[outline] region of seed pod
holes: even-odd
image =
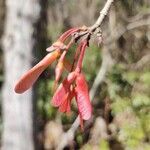
[[[20,93],[19,94],[24,92],[30,88],[35,82],[43,71],[52,63],[60,56],[60,51],[58,50],[56,51],[55,51],[51,53],[50,53],[43,58],[39,63],[32,68],[26,73],[25,73],[17,83],[14,90],[15,90],[16,93]]]
[[[51,46],[46,49],[47,52],[51,52],[57,49],[61,50],[65,50],[67,47],[64,43],[58,40],[57,42],[56,40],[56,42],[51,45],[53,46]]]
[[[63,99],[67,94],[70,90],[70,85],[72,84],[76,77],[76,73],[75,72],[71,72],[73,73],[70,73],[66,79],[64,79],[64,80],[60,85],[56,91],[52,99],[52,102],[51,102],[53,106],[57,107],[61,105],[63,101]]]
[[[74,91],[69,91],[65,96],[63,99],[63,101],[59,108],[59,111],[62,112],[70,113],[71,107],[71,101],[74,96]]]
[[[64,64],[63,61],[62,61],[58,62],[58,63],[55,69],[55,78],[56,84],[58,82],[60,78],[64,68]]]
[[[70,29],[64,33],[59,37],[59,40],[63,42],[71,35],[74,33],[79,31],[79,28],[72,28]]]
[[[92,114],[92,108],[89,97],[88,86],[85,79],[84,75],[81,73],[77,76],[76,81],[76,85],[75,89],[76,97],[77,104],[79,111],[79,113],[84,120],[86,120],[90,119],[90,118]]]

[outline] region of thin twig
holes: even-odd
[[[115,41],[117,40],[123,35],[127,32],[143,26],[150,26],[150,18],[146,19],[142,19],[136,22],[132,22],[127,25],[125,26],[127,27],[118,27],[115,29],[114,30],[118,32],[114,32],[117,34],[114,34],[113,39],[110,35],[110,37],[106,35],[106,37],[109,37],[106,42],[107,44],[108,45],[109,45]]]
[[[99,85],[104,81],[106,74],[108,71],[110,67],[113,63],[112,64],[112,59],[109,53],[109,50],[105,48],[103,50],[102,66],[101,66],[97,75],[95,79],[92,87],[90,91],[90,98],[92,101],[94,97],[96,92]],[[67,132],[62,135],[62,139],[59,144],[57,148],[57,150],[62,150],[69,142],[73,140],[75,132],[77,129],[80,123],[79,115],[74,122],[71,127]]]
[[[91,33],[95,32],[95,30],[99,28],[104,20],[105,17],[108,13],[111,6],[114,1],[115,0],[107,0],[107,2],[105,4],[103,9],[101,10],[100,15],[97,20],[94,24],[94,25],[91,26],[87,28],[88,30],[81,32],[74,33],[76,34],[74,36],[76,41],[85,35],[89,34],[93,34]]]
[[[105,77],[106,74],[111,64],[112,66],[113,62],[108,49],[104,47],[102,53],[103,51],[102,60],[102,64],[97,75],[95,79],[92,87],[90,91],[90,98],[93,99],[95,95],[99,85],[104,81]]]
[[[140,70],[144,68],[146,67],[144,66],[149,66],[150,62],[150,54],[147,54],[143,56],[139,61],[135,63],[130,65],[129,68],[133,70]]]
[[[97,75],[95,79],[92,87],[90,91],[90,97],[92,101],[94,97],[99,85],[104,81],[106,74],[108,71],[111,64],[113,64],[112,61],[109,61],[111,57],[107,54],[103,53],[103,57],[102,64]],[[117,34],[113,36],[113,40],[111,36],[106,41],[105,45],[109,47],[111,44],[125,33],[128,31],[144,26],[149,26],[150,24],[149,18],[147,19],[139,20],[135,22],[131,22],[123,28],[116,28],[118,32],[115,33]],[[75,131],[76,131],[80,123],[79,117],[76,118],[76,119],[69,130],[65,133],[62,135],[62,139],[57,148],[57,150],[61,150],[66,146],[67,146],[69,142],[73,140],[74,138]],[[92,33],[93,32],[98,28],[100,27],[106,15],[107,15],[111,5],[114,1],[115,0],[107,0],[107,1],[104,7],[101,12],[99,17],[96,22],[93,26],[89,27],[89,31]],[[109,53],[108,49],[106,49],[102,51],[108,53]],[[143,59],[140,61],[143,62]]]
[[[107,0],[107,1],[104,7],[100,13],[100,15],[97,20],[96,23],[92,26],[90,28],[91,31],[95,31],[99,26],[100,28],[100,26],[102,23],[105,17],[108,13],[111,6],[114,1],[115,0]]]
[[[62,135],[62,139],[59,144],[57,148],[57,150],[61,150],[67,145],[68,145],[69,142],[73,140],[75,132],[77,129],[80,123],[79,116],[78,116],[74,122],[71,127],[67,132]],[[100,70],[96,78],[95,79],[94,83],[90,91],[90,96],[91,100],[93,99],[96,91],[100,83],[104,80],[106,72],[107,72],[107,70],[109,63],[105,60],[107,59],[103,58],[102,65],[100,68]],[[96,29],[100,27],[106,15],[108,14],[110,7],[114,1],[115,0],[107,0],[107,1],[104,7],[100,13],[100,15],[97,20],[93,26],[89,27],[89,32],[93,33]],[[107,60],[109,60],[108,57]],[[103,56],[105,56],[104,54]]]

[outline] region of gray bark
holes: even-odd
[[[33,140],[33,131],[32,124],[33,126],[32,117],[33,117],[32,110],[32,101],[33,93],[31,89],[23,94],[19,95],[14,92],[15,83],[19,78],[22,74],[31,68],[32,64],[32,52],[34,44],[34,40],[33,36],[34,28],[33,24],[38,20],[40,13],[40,9],[38,0],[6,0],[6,15],[5,30],[3,40],[4,59],[5,67],[4,65],[5,75],[5,79],[2,91],[3,126],[4,127],[3,131],[2,140],[2,150],[30,150],[34,149]]]

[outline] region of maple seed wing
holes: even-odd
[[[75,90],[76,94],[76,99],[79,111],[80,114],[83,119],[86,120],[90,119],[90,118],[92,114],[92,107],[90,102],[88,88],[85,78],[83,74],[79,74],[79,75],[76,79],[76,86]]]
[[[26,73],[25,73],[17,83],[14,90],[15,90],[16,93],[20,93],[20,94],[26,91],[27,90],[33,85],[40,75],[48,66],[49,65],[57,58],[57,56],[56,52],[54,53],[55,52],[51,53],[45,56],[37,65],[32,68]]]
[[[70,85],[68,83],[66,79],[63,81],[64,82],[60,84],[60,85],[56,91],[52,99],[52,102],[51,102],[53,106],[57,107],[61,105],[64,99],[63,99],[67,93]]]
[[[43,71],[44,69],[41,67],[37,67],[33,68],[30,70],[24,75],[23,75],[16,85],[15,87],[15,91],[16,93],[20,93],[20,94],[24,92],[30,88],[32,86],[39,76]]]
[[[62,82],[56,91],[52,99],[52,105],[56,107],[60,106],[61,105],[63,101],[63,97],[69,92],[70,86],[75,79],[76,78],[76,74],[77,73],[73,72],[69,74],[65,80],[64,78],[63,84]]]
[[[56,50],[56,49],[53,45],[49,47],[45,50],[48,52],[54,52],[52,51]]]
[[[68,92],[64,97],[62,102],[60,106],[59,107],[59,111],[62,112],[67,112],[67,110],[69,103],[68,96]]]

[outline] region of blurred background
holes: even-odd
[[[84,123],[84,132],[75,124],[76,128],[72,126],[77,116],[78,112],[74,102],[72,105],[72,111],[70,115],[60,113],[50,105],[50,101],[53,94],[52,89],[53,85],[55,64],[49,67],[40,77],[32,89],[21,95],[16,94],[13,90],[15,83],[20,76],[40,60],[48,53],[44,50],[55,41],[61,33],[72,27],[76,27],[84,25],[88,26],[93,25],[97,18],[106,1],[104,0],[23,0],[0,0],[0,145],[3,150],[41,150],[62,149],[101,150],[150,150],[150,0],[116,0],[102,26],[103,38],[103,44],[99,48],[95,39],[91,39],[90,46],[87,50],[84,60],[84,70],[89,87],[93,108],[93,115],[92,119]],[[70,53],[74,50],[70,50]]]

